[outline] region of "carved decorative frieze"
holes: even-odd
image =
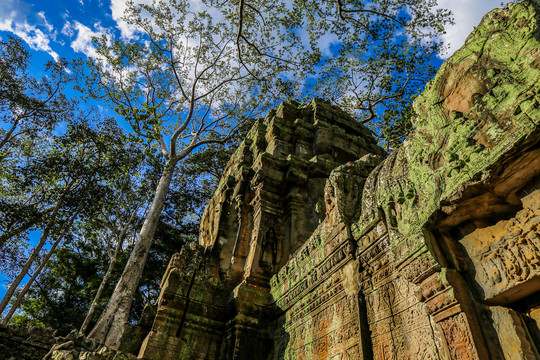
[[[523,199],[524,208],[516,213],[514,217],[509,220],[501,220],[497,224],[476,230],[459,241],[464,247],[474,270],[472,275],[477,286],[477,292],[481,298],[491,303],[504,304],[518,300],[528,295],[540,290],[540,232],[538,226],[540,222],[540,190],[537,190]]]
[[[464,314],[463,313],[459,313],[439,323],[441,327],[450,357],[453,360],[472,359],[470,360],[478,359],[478,355],[476,351],[475,345],[471,339],[469,326]]]

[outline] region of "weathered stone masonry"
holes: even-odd
[[[218,189],[207,207],[201,224],[200,245],[187,248],[173,258],[165,276],[159,301],[157,314],[152,330],[143,344],[140,355],[149,358],[225,358],[251,358],[253,354],[272,351],[274,340],[273,328],[276,318],[270,287],[270,279],[308,239],[325,216],[324,186],[331,171],[339,165],[371,153],[383,155],[384,151],[376,145],[368,130],[342,111],[320,100],[315,100],[305,107],[294,103],[284,104],[256,124],[228,164]]]
[[[59,339],[54,337],[55,333],[52,329],[34,328],[24,328],[0,326],[0,359],[5,360],[26,360],[41,359],[49,350],[54,343]]]
[[[232,158],[202,220],[199,244],[186,247],[173,257],[165,275],[152,328],[141,347],[138,357],[146,359],[460,359],[540,359],[540,95],[540,1],[534,0],[495,10],[485,16],[461,49],[446,61],[414,105],[417,115],[413,120],[416,130],[387,158],[366,129],[339,109],[318,99],[305,106],[287,102],[258,122]]]
[[[201,227],[200,246],[185,249],[174,257],[166,274],[154,325],[139,354],[149,359],[539,359],[540,285],[540,200],[538,180],[540,169],[538,90],[540,75],[538,2],[527,2],[489,13],[460,49],[446,62],[415,103],[415,132],[387,158],[366,130],[336,108],[317,100],[305,107],[286,103],[258,123],[229,163],[218,190],[208,206]]]

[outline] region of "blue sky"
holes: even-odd
[[[22,38],[34,52],[34,58],[38,58],[44,62],[48,60],[54,60],[61,56],[69,59],[85,55],[91,52],[91,36],[106,31],[116,31],[118,24],[113,18],[112,3],[108,0],[86,0],[64,1],[44,0],[38,1],[4,0],[0,10],[0,35],[3,39],[7,34],[16,35]]]
[[[44,63],[63,57],[69,60],[74,58],[86,56],[94,52],[90,37],[104,33],[113,34],[117,37],[130,37],[132,33],[131,29],[122,22],[121,18],[125,4],[125,0],[74,0],[70,1],[48,0],[3,0],[0,9],[0,38],[5,41],[8,35],[14,35],[23,39],[31,50],[32,60],[31,72],[37,76],[41,75]],[[450,55],[461,46],[466,37],[479,22],[482,16],[490,10],[501,6],[501,0],[439,0],[439,6],[453,10],[456,25],[447,29],[447,34],[441,38],[449,47],[449,51],[439,56],[444,59]],[[0,288],[0,297],[5,293],[6,279],[0,273],[0,281],[4,281]]]
[[[103,33],[113,33],[117,35],[130,36],[130,29],[120,20],[125,6],[125,0],[74,0],[70,1],[46,0],[35,1],[25,0],[3,0],[0,9],[0,37],[5,38],[7,34],[14,34],[22,38],[34,51],[34,58],[42,62],[60,57],[71,58],[92,54],[91,36]],[[452,9],[456,25],[448,29],[447,34],[443,36],[443,40],[451,47],[447,54],[440,54],[443,58],[454,52],[462,44],[466,37],[478,23],[483,15],[492,9],[501,5],[501,0],[439,0],[439,6]]]

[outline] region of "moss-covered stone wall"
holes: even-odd
[[[361,181],[363,189],[356,193],[356,210],[336,221],[331,209],[351,195],[335,192],[327,217],[297,254],[272,280],[272,294],[282,314],[276,324],[275,359],[319,358],[410,359],[424,358],[459,359],[538,358],[538,326],[540,241],[537,226],[540,216],[537,204],[540,168],[539,132],[540,114],[538,93],[540,88],[539,2],[529,1],[493,11],[486,16],[460,49],[441,68],[415,103],[415,130],[403,144]],[[347,175],[337,187],[346,190],[355,179]]]

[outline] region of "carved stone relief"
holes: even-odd
[[[533,297],[540,289],[540,260],[538,192],[522,196],[524,185],[540,174],[538,83],[538,1],[527,1],[490,12],[467,40],[467,44],[448,60],[415,102],[414,132],[377,167],[383,153],[367,130],[338,108],[317,99],[309,105],[287,104],[258,121],[228,166],[218,188],[203,217],[200,242],[211,260],[200,266],[200,277],[186,277],[171,270],[164,282],[163,299],[146,346],[150,349],[164,348],[182,355],[192,348],[197,354],[191,358],[239,359],[378,359],[502,359],[501,354],[517,344],[523,356],[535,355],[532,343],[536,338],[529,324],[540,322]],[[502,311],[498,321],[487,305],[495,304],[523,308],[515,313]],[[515,337],[496,340],[509,320],[513,318]],[[456,238],[452,231],[469,222],[478,229]],[[502,220],[495,224],[482,223],[482,218],[493,214]],[[508,220],[509,211],[522,203],[524,208]],[[530,332],[528,344],[517,333]]]
[[[518,300],[540,290],[540,190],[537,190],[523,199],[524,208],[509,220],[501,220],[497,224],[476,230],[459,241],[464,247],[471,263],[471,276],[476,284],[479,296],[487,302],[497,304],[507,304]]]
[[[369,326],[374,359],[437,359],[441,358],[436,344],[440,337],[433,328],[424,305],[417,296],[418,286],[408,280],[408,278],[415,278],[420,275],[411,269],[404,273],[397,271],[392,261],[389,237],[383,222],[379,222],[376,226],[363,237],[367,239],[360,239],[359,244],[370,244],[365,248],[360,247],[358,258],[361,265],[362,290],[366,300],[367,308],[367,321]],[[412,262],[407,268],[414,268],[421,272],[430,268],[422,265],[422,256]]]

